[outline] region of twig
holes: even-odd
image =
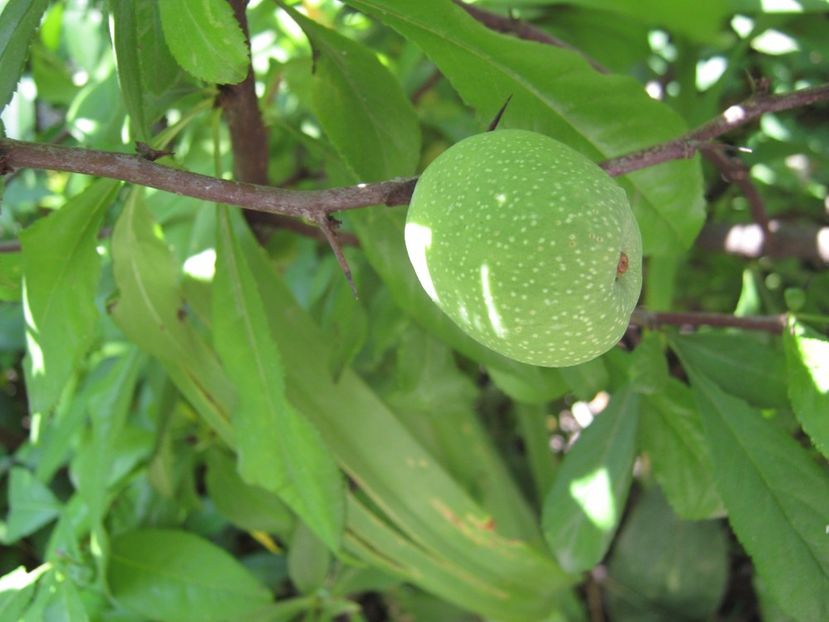
[[[315,221],[318,214],[377,205],[406,205],[410,198],[417,178],[398,178],[385,181],[323,190],[292,190],[226,180],[172,168],[148,161],[140,156],[54,145],[23,142],[3,138],[0,142],[0,160],[8,169],[29,168],[72,172],[121,180],[207,201],[224,203],[262,212],[292,216]]]
[[[354,282],[352,272],[343,252],[342,247],[335,230],[335,225],[339,225],[338,221],[333,220],[330,215],[324,214],[320,214],[317,219],[318,226],[325,236],[332,250],[351,289],[355,299],[360,299]]]
[[[676,139],[605,161],[599,164],[609,175],[617,176],[672,160],[690,158],[710,141],[736,128],[749,123],[767,112],[775,112],[805,106],[821,101],[829,100],[829,83],[784,94],[756,93],[741,103],[732,106],[712,120]]]
[[[728,314],[701,312],[651,312],[638,308],[634,312],[631,318],[631,324],[647,328],[656,328],[667,325],[690,327],[709,326],[728,327],[769,332],[780,335],[786,326],[786,315],[768,316],[752,316],[740,317]]]
[[[702,150],[703,156],[715,165],[720,171],[725,180],[736,185],[747,199],[750,211],[754,222],[758,224],[766,240],[772,240],[772,232],[770,228],[770,221],[762,198],[757,188],[750,178],[748,169],[741,160],[730,156],[724,151],[725,146],[712,143],[709,147]]]
[[[609,70],[585,53],[566,42],[524,21],[500,15],[466,3],[461,0],[454,0],[455,4],[461,7],[472,17],[491,30],[505,34],[512,34],[521,39],[546,44],[576,52],[580,55],[597,71],[603,73],[609,73]]]

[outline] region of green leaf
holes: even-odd
[[[716,381],[722,389],[759,407],[787,408],[788,404],[786,384],[785,362],[782,351],[771,345],[764,344],[744,334],[720,332],[700,332],[687,335],[671,335],[670,340],[671,346],[683,360]]]
[[[48,565],[42,565],[28,573],[23,565],[0,577],[0,619],[7,620],[19,620],[31,601],[38,581],[43,574],[48,571]]]
[[[112,483],[114,474],[118,474],[120,470],[116,468],[116,461],[125,457],[123,448],[119,443],[119,437],[126,424],[138,375],[144,359],[136,347],[123,353],[114,360],[105,362],[84,392],[86,410],[90,413],[91,437],[76,456],[73,471],[78,492],[83,498],[88,508],[90,522],[94,525],[103,519],[106,509],[108,487]]]
[[[24,312],[26,319],[27,356],[24,362],[31,413],[45,412],[55,404],[81,358],[92,343],[99,315],[95,301],[100,272],[100,260],[95,250],[100,222],[115,196],[120,182],[100,179],[48,217],[37,221],[21,234],[24,277]]]
[[[686,2],[668,3],[657,0],[538,0],[533,4],[546,5],[568,4],[593,9],[599,9],[624,16],[629,16],[652,26],[692,37],[700,41],[712,41],[719,31],[721,21],[728,13],[725,3],[721,0],[701,0],[691,3]]]
[[[228,420],[234,398],[234,390],[213,352],[187,320],[178,279],[178,272],[170,250],[156,234],[155,226],[138,190],[134,190],[128,198],[114,229],[111,242],[114,276],[120,295],[111,312],[118,325],[134,343],[160,360],[179,389],[224,440],[232,444],[233,431]]]
[[[138,140],[147,142],[150,137],[143,98],[145,90],[142,80],[140,58],[142,48],[139,44],[138,37],[139,26],[136,3],[129,0],[108,0],[112,19],[113,37],[118,73],[118,79],[125,105],[131,120],[134,134]]]
[[[6,525],[6,531],[2,539],[6,543],[12,543],[36,531],[53,520],[60,514],[61,504],[52,491],[45,485],[34,477],[30,471],[21,467],[16,467],[11,470],[9,478],[9,491],[8,496],[9,512]]]
[[[409,99],[405,96],[399,83],[391,73],[368,48],[332,30],[323,27],[286,5],[279,3],[300,26],[309,38],[314,52],[314,75],[312,83],[312,102],[314,110],[326,134],[360,181],[364,182],[382,180],[397,176],[413,174],[419,161],[420,149],[420,131],[417,116]]]
[[[243,33],[227,0],[163,0],[159,5],[164,36],[169,48],[179,65],[194,77],[211,83],[231,84],[243,81],[248,73],[248,50]]]
[[[218,450],[208,453],[205,483],[208,494],[221,515],[240,528],[251,531],[262,531],[274,533],[281,537],[286,537],[293,525],[294,519],[288,508],[277,496],[265,489],[245,483],[239,476],[234,462]]]
[[[829,619],[829,549],[826,542],[826,510],[829,506],[829,477],[793,439],[764,419],[744,401],[725,393],[698,368],[683,358],[683,364],[690,377],[710,448],[720,493],[727,509],[732,528],[781,607],[800,621]]]
[[[239,239],[266,308],[269,325],[286,363],[286,385],[290,399],[315,423],[341,466],[358,483],[362,492],[380,506],[393,523],[389,533],[396,546],[417,550],[417,560],[404,575],[419,586],[439,593],[459,605],[500,619],[537,621],[546,615],[571,581],[550,558],[528,543],[502,536],[487,511],[473,501],[420,444],[416,442],[379,397],[348,367],[335,382],[318,363],[330,359],[325,339],[307,314],[299,307],[249,232]],[[381,553],[372,552],[377,536],[370,522],[355,537],[370,544],[359,549],[372,563],[380,557],[382,568],[398,568],[402,562],[395,552],[380,545]],[[358,528],[349,506],[346,534]],[[448,572],[453,579],[443,581]]]
[[[187,532],[157,529],[145,529],[126,533],[113,540],[108,580],[113,597],[123,606],[141,614],[147,618],[164,622],[219,622],[251,615],[272,602],[272,594],[227,552],[206,540]]]
[[[562,566],[572,572],[584,571],[596,565],[605,554],[621,519],[632,479],[632,468],[636,453],[636,438],[639,413],[637,395],[627,388],[614,395],[606,409],[583,431],[573,447],[565,457],[556,475],[555,481],[544,502],[542,517],[544,536]]]
[[[310,594],[323,587],[328,574],[331,562],[331,556],[324,544],[304,523],[298,523],[293,533],[288,550],[287,565],[291,581],[300,593]]]
[[[708,518],[722,513],[722,502],[717,492],[714,471],[699,415],[690,388],[672,377],[661,392],[649,396],[644,400],[640,425],[640,443],[651,464],[653,475],[678,515],[689,520]]]
[[[804,430],[824,456],[829,457],[829,341],[821,335],[793,321],[783,336],[787,367],[788,393],[794,411]]]
[[[449,80],[467,104],[473,107],[484,123],[488,123],[511,96],[510,104],[500,126],[535,130],[564,142],[596,161],[620,155],[675,138],[687,130],[680,117],[667,106],[650,98],[636,80],[624,76],[597,74],[580,55],[572,51],[504,36],[490,31],[453,3],[434,0],[348,0],[347,4],[374,16],[420,46]],[[704,217],[701,171],[698,160],[664,164],[627,175],[624,184],[635,201],[633,207],[641,229],[646,254],[666,253],[690,246],[702,225]]]
[[[317,534],[333,551],[339,547],[343,522],[343,481],[328,448],[315,428],[287,398],[284,366],[281,355],[272,337],[265,310],[250,267],[241,251],[232,227],[228,208],[222,208],[219,221],[216,274],[213,287],[213,332],[215,345],[228,375],[238,391],[238,402],[232,417],[241,479],[277,493]]]
[[[617,541],[609,564],[608,599],[612,620],[622,622],[642,622],[652,620],[709,620],[714,616],[727,585],[729,565],[727,541],[722,526],[716,521],[682,521],[673,512],[655,486],[641,495],[626,521]]]
[[[0,112],[8,104],[16,88],[17,83],[23,70],[24,65],[29,49],[30,42],[49,3],[48,0],[9,0],[0,16]]]

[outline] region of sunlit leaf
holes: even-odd
[[[583,431],[557,471],[553,486],[544,500],[542,523],[545,538],[563,567],[572,572],[584,571],[593,567],[604,555],[620,522],[632,479],[632,469],[636,451],[636,438],[639,413],[638,409],[639,397],[629,389],[624,389],[613,396],[607,408]]]
[[[228,0],[163,0],[159,4],[164,35],[167,45],[180,66],[195,77],[211,83],[228,84],[241,82],[248,73],[248,52],[243,33],[236,20]]]
[[[233,619],[243,619],[271,603],[273,595],[227,552],[208,541],[188,532],[157,529],[144,529],[125,533],[113,540],[108,580],[114,598],[125,607],[150,619],[166,622],[217,622]]]
[[[8,104],[19,80],[29,49],[29,43],[39,25],[41,18],[49,3],[48,0],[9,0],[0,16],[0,111]]]
[[[25,362],[26,379],[31,413],[46,411],[54,405],[81,358],[92,343],[99,314],[95,300],[100,273],[100,260],[96,250],[98,231],[102,219],[114,198],[120,182],[112,180],[98,180],[47,218],[40,219],[21,234],[24,277],[24,310],[27,328],[27,356]]]
[[[829,457],[829,340],[813,331],[793,322],[784,335],[784,342],[787,366],[788,393],[795,413],[804,429],[824,456]]]

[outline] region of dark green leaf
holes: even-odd
[[[265,489],[245,483],[238,475],[235,463],[219,451],[213,451],[208,456],[207,463],[208,467],[205,482],[208,493],[220,514],[236,525],[245,530],[271,532],[285,538],[294,524],[294,519],[287,507],[277,496]]]
[[[45,412],[55,404],[81,358],[92,343],[99,314],[94,301],[100,275],[100,261],[95,249],[100,222],[115,196],[120,182],[112,180],[98,180],[47,218],[39,220],[21,234],[25,286],[24,306],[27,328],[27,354],[25,368],[31,413]]]
[[[29,49],[30,42],[49,3],[48,0],[9,0],[0,16],[0,112],[9,103],[21,74]]]
[[[821,335],[796,323],[792,323],[784,335],[784,342],[787,366],[788,391],[793,409],[804,430],[824,456],[829,457],[829,341]]]
[[[227,0],[163,0],[159,5],[164,36],[168,46],[179,65],[194,77],[211,83],[228,84],[241,82],[248,73],[248,51],[243,33]]]
[[[60,514],[61,504],[52,491],[45,485],[36,479],[28,469],[16,467],[11,470],[9,478],[9,491],[8,495],[9,511],[6,526],[6,531],[2,539],[5,543],[12,543],[36,531],[53,520]]]
[[[122,605],[151,619],[166,622],[216,622],[243,618],[270,604],[273,597],[266,588],[257,582],[243,566],[224,550],[209,542],[187,532],[170,530],[146,529],[126,533],[113,540],[108,578],[113,597]]]
[[[331,562],[331,555],[324,545],[304,523],[298,523],[291,539],[288,550],[287,562],[289,574],[292,582],[299,592],[309,594],[323,587],[326,580]]]
[[[737,536],[781,607],[799,620],[829,620],[829,548],[826,543],[826,510],[829,506],[829,480],[824,469],[819,468],[806,451],[742,400],[726,394],[711,380],[688,361],[682,361],[690,376],[714,463],[719,490],[728,512],[729,520]]]
[[[613,396],[607,408],[583,431],[573,447],[565,457],[556,475],[555,481],[544,502],[542,517],[544,536],[563,567],[572,572],[585,571],[598,563],[606,552],[620,521],[632,479],[632,468],[636,453],[636,437],[639,414],[637,395],[629,389],[625,389]]]
[[[228,208],[222,208],[219,223],[216,273],[213,289],[213,331],[216,348],[228,374],[238,391],[238,403],[233,412],[233,423],[239,460],[239,471],[244,481],[276,492],[319,536],[333,550],[338,549],[343,523],[343,481],[329,450],[315,428],[287,398],[284,364],[276,343],[272,337],[265,310],[252,273],[233,231]]]
[[[689,520],[709,518],[722,512],[722,504],[716,488],[713,466],[702,427],[702,423],[691,392],[687,386],[675,379],[670,379],[662,391],[649,396],[644,400],[640,425],[640,440],[643,450],[649,458],[653,474],[677,514]]]
[[[685,131],[684,123],[669,107],[648,97],[640,83],[629,77],[597,74],[581,56],[573,51],[507,37],[490,31],[452,3],[435,0],[348,0],[347,4],[373,15],[419,45],[446,76],[468,105],[473,107],[484,123],[488,123],[510,96],[510,104],[500,126],[535,130],[563,141],[595,161],[626,153],[677,137]],[[660,254],[691,245],[703,222],[702,180],[698,161],[674,162],[626,175],[626,185],[636,199],[633,205],[641,230],[646,254]]]
[[[683,521],[673,514],[657,488],[644,492],[629,516],[615,546],[609,565],[609,603],[612,620],[622,622],[638,622],[670,620],[707,620],[714,616],[726,587],[728,576],[728,553],[725,535],[720,523],[712,521]]]
[[[687,335],[673,335],[670,340],[671,346],[683,360],[716,381],[722,389],[759,407],[787,408],[788,404],[786,385],[785,362],[782,351],[768,344],[763,344],[747,335],[722,332],[700,332]]]

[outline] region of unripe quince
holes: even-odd
[[[542,134],[521,130],[499,130],[469,137],[440,154],[425,170],[416,185],[408,212],[404,237],[409,257],[422,286],[435,303],[471,337],[505,356],[530,364],[554,367],[575,365],[593,359],[613,347],[621,339],[640,294],[642,256],[640,232],[623,190],[602,169],[575,150]]]

